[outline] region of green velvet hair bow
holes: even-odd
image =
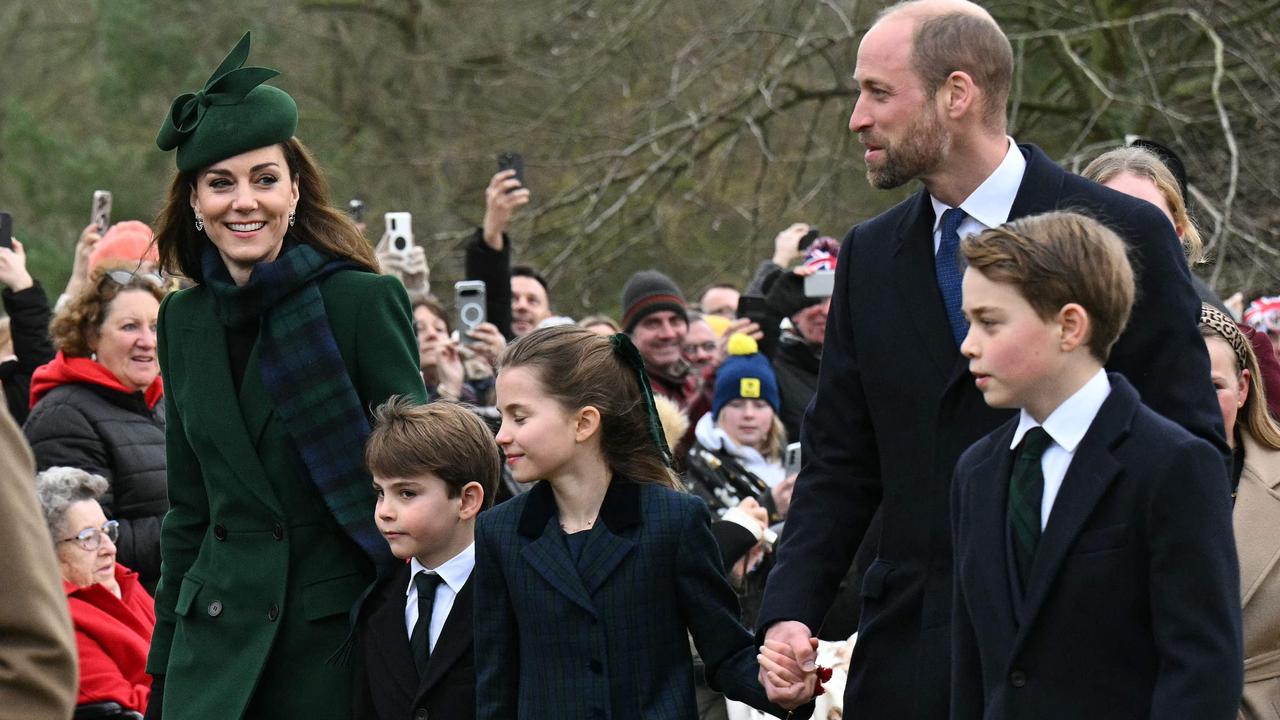
[[[642,356],[626,333],[617,333],[610,337],[615,351],[636,374],[646,406],[649,431],[660,454],[667,467],[673,467],[673,458],[659,419],[653,394]]]

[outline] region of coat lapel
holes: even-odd
[[[578,562],[580,575],[588,593],[593,595],[630,552],[637,546],[636,541],[624,535],[626,531],[640,523],[639,504],[639,486],[633,483],[614,481],[608,490],[600,512],[601,526],[589,536]]]
[[[528,493],[529,498],[522,512],[518,533],[533,540],[521,550],[521,557],[556,590],[595,616],[597,612],[560,534],[550,483],[543,481],[535,485]]]
[[[394,573],[383,589],[383,601],[378,609],[369,617],[370,631],[367,635],[377,657],[382,658],[385,672],[390,675],[399,692],[406,698],[413,697],[418,688],[419,680],[409,644],[404,615],[408,580],[409,565],[405,564]]]
[[[1032,145],[1018,145],[1027,162],[1022,182],[1010,210],[1009,219],[1012,220],[1057,209],[1066,175],[1065,171],[1055,163],[1037,147]]]
[[[202,297],[207,306],[203,312],[193,313],[179,332],[180,352],[189,369],[187,375],[194,379],[189,387],[191,397],[186,407],[189,414],[206,416],[202,423],[186,422],[187,427],[203,426],[217,429],[218,439],[213,444],[247,489],[266,506],[280,512],[279,502],[266,479],[266,473],[260,462],[239,408],[229,404],[228,399],[236,396],[231,379],[225,328],[216,320],[209,295],[206,291]]]
[[[1112,390],[1077,449],[1061,485],[1040,540],[1027,582],[1020,626],[1020,637],[1025,637],[1026,630],[1034,621],[1068,552],[1101,498],[1123,468],[1110,451],[1126,436],[1138,402],[1136,391],[1117,374],[1109,374]]]
[[[1008,487],[1012,464],[1012,452],[1008,449],[1016,424],[1009,423],[999,431],[994,452],[979,463],[972,475],[974,482],[984,484],[979,492],[973,493],[973,517],[965,523],[975,531],[972,547],[987,556],[976,560],[974,565],[981,575],[981,586],[986,589],[1002,627],[1010,629],[1010,641],[1016,622],[1013,601],[1009,591],[1011,581],[1005,560],[1006,534],[1006,510]]]
[[[473,572],[456,596],[447,618],[430,656],[426,673],[417,689],[417,695],[419,699],[433,688],[447,672],[471,646],[473,641]]]
[[[1280,563],[1280,497],[1280,452],[1271,451],[1258,445],[1247,432],[1243,432],[1245,464],[1233,513],[1234,534],[1236,538],[1241,576],[1242,605],[1247,605],[1259,588]]]
[[[940,291],[937,286],[932,238],[934,214],[928,193],[922,190],[916,194],[912,211],[907,213],[900,227],[892,263],[900,305],[906,308],[916,329],[919,338],[943,378],[952,376],[959,352],[953,338]]]

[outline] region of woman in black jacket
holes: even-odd
[[[106,478],[111,486],[101,503],[109,516],[119,522],[118,560],[138,572],[149,591],[154,588],[160,569],[160,522],[167,509],[163,392],[156,349],[156,327],[162,280],[156,275],[106,268],[55,315],[50,331],[58,351],[53,361],[36,370],[32,379],[32,411],[23,429],[41,471],[52,466],[75,467]]]
[[[50,310],[45,291],[27,272],[25,253],[21,243],[14,239],[11,248],[0,247],[0,284],[5,288],[0,294],[9,325],[8,352],[0,350],[0,381],[9,410],[15,421],[21,424],[29,414],[31,376],[35,369],[51,360],[55,354],[48,338]],[[0,348],[7,347],[5,340],[0,340]]]

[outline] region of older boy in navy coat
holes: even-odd
[[[488,503],[501,469],[497,446],[483,421],[460,405],[441,402],[417,406],[395,398],[375,411],[375,426],[366,445],[366,460],[377,492],[376,521],[396,556],[408,562],[373,588],[357,629],[357,657],[362,666],[357,674],[355,720],[472,720],[476,715],[476,680],[473,639],[474,531],[476,514]]]
[[[969,264],[963,279],[963,306],[971,327],[961,347],[978,389],[991,407],[1022,408],[1018,416],[975,444],[959,460],[952,489],[952,520],[955,561],[951,718],[962,719],[1186,718],[1228,720],[1236,717],[1242,683],[1242,654],[1237,561],[1233,541],[1229,492],[1204,478],[1221,474],[1221,456],[1214,447],[1147,408],[1123,376],[1103,372],[1103,363],[1126,321],[1133,301],[1134,283],[1122,240],[1097,222],[1068,212],[1025,218],[965,239],[960,248]]]

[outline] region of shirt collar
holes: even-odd
[[[1024,408],[1020,413],[1019,424],[1014,434],[1010,449],[1016,449],[1027,431],[1040,425],[1055,443],[1073,454],[1111,391],[1111,385],[1105,371],[1101,369],[1088,382],[1054,410],[1041,426]]]
[[[969,216],[987,228],[997,227],[1008,221],[1012,205],[1019,190],[1026,167],[1026,159],[1012,138],[1007,136],[1008,147],[1005,157],[993,172],[958,206]],[[950,209],[948,205],[929,195],[935,214],[933,230],[937,232],[944,211]]]
[[[450,559],[433,570],[427,568],[415,557],[410,560],[410,578],[405,591],[407,597],[414,584],[413,580],[419,572],[433,572],[441,577],[443,581],[455,593],[459,593],[467,581],[474,567],[475,561],[475,547],[472,541],[466,548]]]

